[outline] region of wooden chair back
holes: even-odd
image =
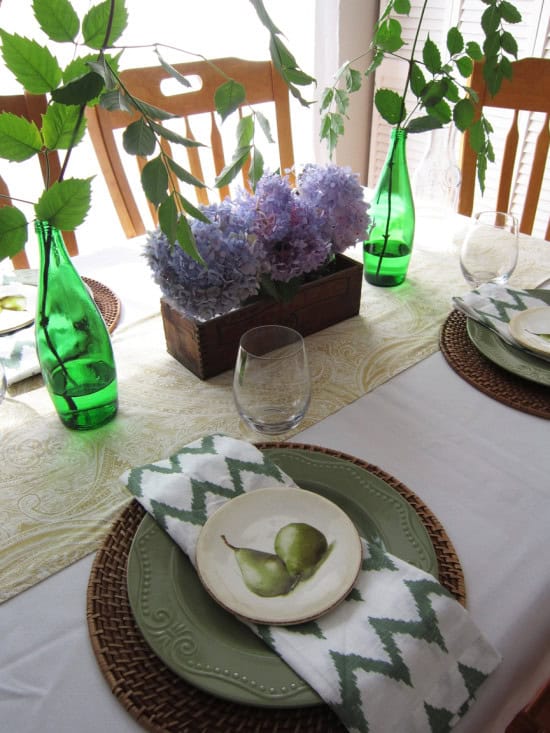
[[[201,181],[211,186],[215,181],[207,179],[205,162],[213,169],[214,178],[230,160],[236,145],[236,137],[232,134],[229,141],[215,112],[214,95],[217,88],[230,78],[244,85],[246,92],[246,105],[274,104],[275,127],[271,130],[278,143],[278,163],[281,171],[290,170],[294,164],[288,88],[270,61],[250,61],[233,58],[221,58],[210,61],[196,61],[174,65],[175,69],[193,83],[191,91],[181,85],[161,66],[129,69],[119,73],[122,83],[132,95],[150,104],[176,115],[179,128],[174,128],[172,120],[164,123],[185,137],[204,143],[206,147],[184,148],[182,165]],[[145,225],[120,152],[121,145],[114,133],[138,118],[138,114],[119,111],[109,111],[97,106],[87,110],[88,128],[107,185],[126,236],[132,237],[145,232]],[[196,186],[192,195],[200,205],[211,203],[211,192]],[[194,131],[200,115],[208,120],[208,139],[204,139]],[[163,89],[167,81],[177,87],[177,93],[168,95]],[[171,155],[175,154],[175,147],[162,140],[163,149]],[[229,187],[219,188],[218,196],[221,201],[229,194]],[[154,206],[149,206],[155,226],[158,222]],[[245,168],[241,183],[248,188]],[[141,170],[146,162],[145,158],[137,158]]]
[[[45,95],[33,95],[27,93],[19,95],[0,96],[0,112],[10,112],[34,122],[40,128],[42,124],[42,116],[47,110],[47,99]],[[58,180],[61,172],[60,160],[57,151],[52,151],[39,156],[43,180],[45,185],[51,185]],[[78,255],[78,248],[75,233],[71,231],[62,233],[68,251],[71,256]],[[12,202],[8,185],[4,177],[0,176],[0,206],[10,205]],[[15,269],[29,268],[27,253],[23,250],[11,258]]]
[[[510,208],[510,197],[516,169],[519,136],[518,121],[520,111],[544,113],[544,121],[535,141],[531,170],[528,174],[527,190],[519,222],[520,231],[527,234],[532,233],[543,182],[550,137],[549,123],[550,105],[550,59],[534,58],[526,58],[512,63],[513,71],[512,80],[504,80],[498,93],[492,98],[488,91],[483,76],[483,62],[475,62],[472,76],[469,85],[478,95],[477,114],[485,107],[513,110],[512,120],[506,136],[502,160],[497,162],[500,166],[500,176],[497,195],[496,209],[507,213]],[[476,175],[476,156],[469,145],[469,133],[465,132],[463,141],[461,159],[462,180],[459,194],[458,209],[459,213],[470,216],[473,209]],[[550,220],[546,228],[545,238],[550,240]]]

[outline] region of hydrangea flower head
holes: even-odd
[[[277,175],[262,176],[253,196],[255,214],[250,230],[254,238],[254,248],[263,265],[263,269],[272,279],[286,282],[305,273],[311,272],[319,268],[327,259],[329,252],[327,243],[320,230],[318,218],[290,186],[288,179]]]
[[[248,216],[246,211],[240,212],[228,199],[221,203],[202,208],[202,212],[210,219],[209,223],[193,219],[191,226],[199,252],[205,261],[206,266],[197,262],[182,250],[177,244],[171,245],[165,235],[158,229],[148,234],[145,249],[145,255],[163,294],[173,300],[187,314],[198,319],[206,320],[238,307],[248,298],[259,291],[259,264],[256,256],[248,241]]]
[[[364,239],[366,230],[369,223],[368,206],[364,199],[364,194],[357,175],[352,172],[350,168],[330,164],[323,167],[315,165],[306,165],[299,176],[298,187],[300,195],[306,206],[314,210],[319,218],[319,224],[323,235],[330,243],[330,252],[340,253],[360,240]]]

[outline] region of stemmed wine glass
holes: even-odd
[[[511,214],[497,211],[483,211],[475,214],[471,219],[460,250],[460,264],[463,275],[467,282],[475,288],[485,283],[493,283],[502,285],[507,283],[516,266],[518,257],[518,226],[516,217]]]
[[[277,435],[291,430],[301,422],[309,405],[311,394],[311,381],[303,336],[293,329],[278,325],[267,325],[251,329],[241,336],[236,362],[233,385],[234,400],[240,416],[249,427],[258,432],[269,435]]]

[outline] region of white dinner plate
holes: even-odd
[[[309,621],[329,611],[345,598],[356,580],[362,560],[362,547],[357,529],[347,514],[331,501],[315,493],[297,488],[276,487],[256,490],[236,497],[220,507],[206,522],[200,533],[196,549],[196,561],[199,578],[207,591],[221,606],[244,619],[259,623],[290,625]],[[304,568],[301,562],[307,556]]]
[[[19,283],[14,283],[9,285],[0,286],[0,306],[1,304],[1,299],[7,296],[16,295],[23,296],[25,300],[24,306],[24,310],[14,310],[3,308],[0,311],[0,334],[12,332],[20,329],[32,324],[35,318],[37,288]]]
[[[523,347],[545,358],[550,359],[550,306],[542,306],[527,309],[516,314],[510,319],[509,325],[510,331],[514,339]]]

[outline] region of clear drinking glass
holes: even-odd
[[[298,332],[288,327],[276,325],[267,325],[251,329],[241,336],[236,362],[233,385],[234,400],[240,416],[249,427],[258,432],[270,435],[277,435],[291,430],[301,422],[309,405],[311,394],[311,382],[304,341]]]
[[[503,284],[507,283],[516,266],[518,257],[518,226],[516,217],[507,213],[496,211],[484,211],[475,214],[471,219],[460,250],[460,264],[463,275],[467,282],[475,288],[484,283],[490,283]]]

